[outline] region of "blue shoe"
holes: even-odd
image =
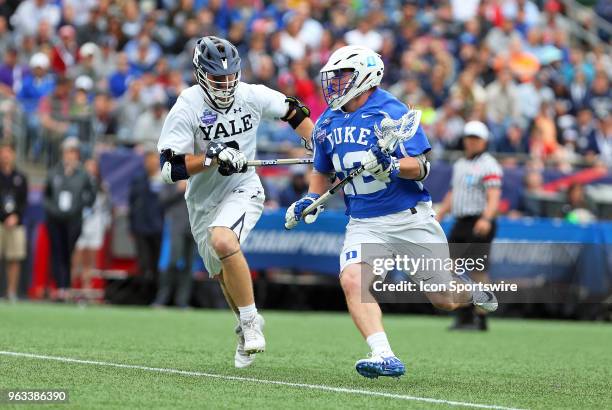
[[[380,376],[399,377],[405,374],[405,366],[397,357],[393,356],[386,357],[370,354],[368,358],[357,361],[355,367],[358,373],[363,376],[369,378],[377,378]]]

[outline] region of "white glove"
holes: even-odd
[[[285,219],[285,228],[289,230],[294,228],[298,223],[304,210],[311,205],[314,201],[320,197],[321,195],[309,193],[306,196],[295,202],[287,209]],[[315,211],[309,214],[304,217],[304,222],[308,224],[314,223],[318,217],[318,216],[323,210],[323,206],[318,206]]]
[[[236,172],[244,172],[247,170],[242,170],[246,167],[247,159],[243,152],[239,150],[229,147],[227,147],[220,152],[217,158],[220,163],[224,163],[228,167],[232,169]]]
[[[379,145],[375,145],[364,154],[361,160],[365,170],[368,172],[378,180],[385,183],[390,182],[392,176],[399,174],[399,162],[396,158],[391,156],[380,149]]]

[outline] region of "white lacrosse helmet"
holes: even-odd
[[[362,46],[344,46],[335,51],[320,71],[323,94],[328,105],[333,110],[337,110],[344,106],[347,102],[381,83],[384,71],[384,63],[378,54],[369,48]]]

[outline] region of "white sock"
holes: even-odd
[[[380,332],[369,335],[366,340],[371,349],[373,354],[382,356],[386,357],[390,356],[394,356],[389,343],[385,332]]]
[[[253,304],[246,306],[242,307],[238,307],[240,320],[242,322],[247,322],[252,320],[256,318],[257,313],[257,309],[255,304],[253,302]]]

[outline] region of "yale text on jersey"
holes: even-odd
[[[238,119],[234,119],[230,120],[225,124],[219,121],[213,124],[199,126],[204,135],[203,140],[209,140],[223,138],[237,135],[250,130],[253,128],[253,124],[251,120],[252,116],[250,113],[242,116]]]

